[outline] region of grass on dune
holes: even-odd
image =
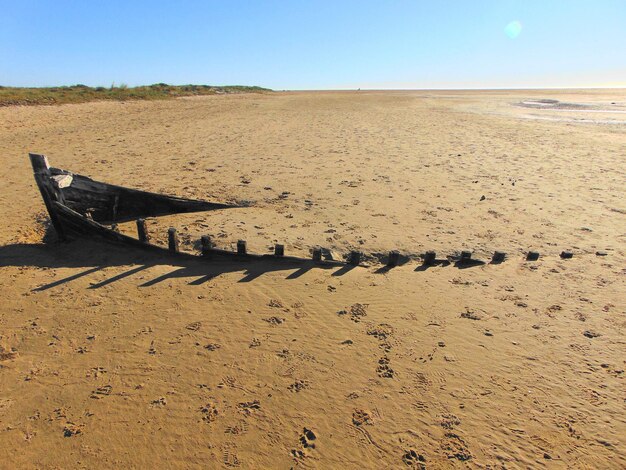
[[[221,86],[199,85],[183,85],[177,86],[160,83],[146,86],[130,87],[123,85],[107,87],[89,87],[84,85],[38,88],[8,87],[0,86],[0,106],[21,105],[42,105],[76,103],[104,100],[124,101],[129,100],[151,100],[164,99],[187,96],[225,94],[236,93],[258,93],[267,92],[271,90],[255,86]]]

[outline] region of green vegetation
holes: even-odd
[[[89,101],[110,100],[122,101],[131,100],[149,100],[164,99],[187,96],[225,94],[238,93],[264,93],[272,90],[254,86],[220,86],[198,85],[185,85],[177,86],[161,83],[147,86],[129,87],[124,84],[108,87],[90,87],[80,84],[71,86],[38,88],[6,87],[0,86],[0,106],[19,105],[44,105],[89,102]]]

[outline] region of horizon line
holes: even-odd
[[[145,87],[154,85],[183,86],[205,86],[218,88],[225,87],[256,87],[279,92],[290,92],[345,91],[524,91],[529,90],[533,91],[550,90],[611,90],[609,89],[621,90],[626,89],[626,84],[622,85],[567,86],[540,86],[518,87],[465,87],[467,88],[455,87],[395,88],[387,87],[374,88],[353,86],[355,87],[321,88],[271,88],[260,85],[242,85],[238,84],[234,85],[218,85],[202,84],[198,83],[172,84],[164,82],[157,82],[150,84],[127,86],[125,88],[132,88]],[[84,85],[80,83],[65,85],[27,86],[0,85],[0,89],[5,88],[13,88],[36,89],[68,87],[85,86],[92,88],[99,88],[102,86],[96,86]],[[121,87],[112,85],[103,88],[119,88]],[[125,85],[121,81],[120,85]]]
[[[312,88],[292,89],[270,89],[273,91],[295,92],[300,91],[312,92],[317,91],[403,91],[514,91],[537,90],[609,90],[613,89],[618,90],[626,89],[626,85],[620,85],[616,86],[586,86],[564,87],[494,87],[442,88],[365,88],[361,87],[351,88],[324,88],[316,89]]]

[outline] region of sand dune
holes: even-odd
[[[105,103],[0,109],[0,153],[5,170],[0,195],[3,217],[0,235],[0,460],[8,468],[150,467],[257,468],[623,468],[626,464],[625,324],[626,126],[526,118],[529,112],[561,118],[560,110],[526,109],[515,103],[550,99],[568,103],[626,103],[624,91],[549,91],[471,92],[343,92],[213,96],[150,102]],[[307,255],[313,245],[321,245],[340,255],[356,248],[370,257],[371,268],[302,270],[261,263],[182,262],[86,241],[48,243],[46,215],[26,156],[29,151],[45,153],[53,164],[106,182],[183,196],[221,201],[248,200],[254,204],[246,209],[172,216],[147,221],[153,236],[165,244],[167,226],[178,226],[184,250],[195,251],[199,236],[209,233],[220,246],[231,247],[242,237],[252,251],[267,252],[274,243],[284,243],[287,253]],[[436,250],[442,257],[466,249],[487,262],[495,249],[508,252],[507,262],[459,269],[452,265],[423,268],[416,257],[425,250]],[[392,270],[380,269],[377,259],[396,248],[412,260]],[[542,253],[538,262],[523,261],[529,248]],[[564,249],[575,253],[568,261],[558,256]]]

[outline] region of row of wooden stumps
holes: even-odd
[[[179,253],[179,243],[177,231],[173,226],[168,229],[168,248],[171,253]],[[138,238],[143,243],[149,243],[149,235],[147,231],[146,223],[145,219],[136,219]],[[211,238],[207,235],[202,235],[201,240],[202,256],[208,256],[213,248]],[[387,263],[387,267],[396,267],[400,262],[400,255],[399,251],[394,250],[389,252]],[[435,251],[426,251],[423,256],[423,265],[437,265],[437,255]],[[360,264],[362,259],[362,253],[358,251],[351,251],[347,259],[347,264],[356,266]],[[506,253],[502,251],[495,251],[490,262],[497,264],[504,262],[507,257]],[[461,251],[458,263],[465,264],[473,263],[471,251]],[[237,240],[236,255],[247,255],[247,245],[245,240]],[[321,247],[316,247],[312,249],[312,261],[319,264],[322,260],[322,251]],[[284,244],[276,244],[274,248],[274,256],[280,258],[285,256]],[[526,256],[526,261],[537,261],[541,255],[535,251],[529,251]],[[569,259],[573,257],[573,253],[568,251],[564,251],[559,255],[563,259]]]
[[[425,265],[433,265],[437,263],[437,256],[435,251],[426,251],[423,256],[423,261]],[[498,264],[504,262],[508,255],[502,251],[495,251],[490,262],[493,264]],[[472,251],[461,251],[459,259],[459,264],[468,264],[473,262],[472,257]],[[529,251],[526,256],[526,261],[537,261],[541,255],[536,251]],[[560,255],[561,259],[569,259],[573,258],[573,253],[569,251],[562,251]]]
[[[168,229],[168,250],[173,253],[178,253],[180,249],[177,231],[173,226]],[[141,243],[149,243],[150,239],[147,228],[145,219],[140,218],[136,220],[138,238]],[[204,234],[201,238],[201,248],[203,256],[209,256],[214,248],[210,236]],[[347,263],[351,265],[359,265],[363,255],[357,251],[352,251],[347,259]],[[245,240],[238,240],[236,247],[236,254],[243,256],[247,255],[247,245]],[[312,251],[312,261],[318,263],[322,262],[322,247],[315,247]],[[280,258],[285,256],[285,249],[283,244],[276,244],[274,248],[274,256]],[[398,253],[395,258],[396,262],[399,257]],[[392,255],[390,255],[390,260],[392,259]]]

